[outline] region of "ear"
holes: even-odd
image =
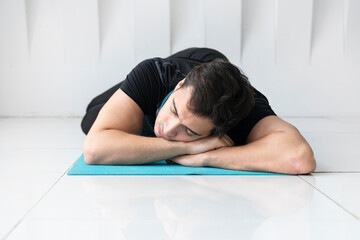
[[[178,83],[175,88],[174,90],[176,90],[180,88],[183,84],[186,78],[185,78],[179,82]]]

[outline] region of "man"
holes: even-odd
[[[271,108],[266,97],[249,84],[247,77],[222,54],[214,49],[204,48],[189,48],[163,59],[158,57],[142,61],[128,74],[125,80],[97,97],[90,103],[82,123],[82,130],[87,134],[83,148],[85,163],[90,164],[100,164],[123,165],[143,164],[165,159],[170,163],[196,167],[207,166],[238,170],[276,172],[294,174],[305,174],[314,171],[316,164],[312,149],[296,128],[278,117]]]

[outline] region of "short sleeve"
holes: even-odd
[[[160,76],[153,59],[148,59],[139,63],[127,76],[120,87],[122,91],[126,93],[129,97],[135,101],[145,114],[150,114],[156,112],[156,108],[163,94],[164,88],[161,81]]]
[[[246,141],[249,134],[252,129],[256,124],[258,122],[263,118],[269,116],[274,115],[276,116],[275,112],[274,112],[269,104],[268,99],[261,93],[255,89],[254,88],[255,94],[255,104],[253,108],[250,112],[248,116],[244,119],[236,126],[229,131],[228,133],[229,137],[233,140],[236,146],[242,145],[246,144]]]

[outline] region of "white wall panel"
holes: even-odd
[[[98,62],[99,60],[100,48],[99,25],[98,0],[63,0],[64,3],[63,18],[64,29],[65,63],[69,64],[70,63],[83,64],[95,61]]]
[[[277,0],[275,7],[277,8],[275,40],[276,42],[276,64],[285,67],[289,67],[301,65],[309,65],[310,59],[311,34],[312,32],[312,12],[313,0],[305,0],[301,1],[293,0]]]
[[[272,81],[275,80],[275,27],[276,29],[275,21],[276,17],[275,12],[275,0],[243,0],[242,5],[242,40],[241,63],[240,67],[249,78],[250,82],[260,91],[266,95],[270,94],[269,99],[272,104],[274,103],[271,94],[271,90],[273,87]]]
[[[274,65],[275,57],[275,4],[274,0],[271,1],[267,0],[243,0],[242,7],[242,63],[246,65],[259,66],[271,64]]]
[[[190,47],[200,47],[205,46],[205,26],[204,7],[203,0],[170,0],[171,18],[171,53],[174,53]]]
[[[127,0],[99,0],[99,18],[100,40],[100,62],[107,65],[116,65],[119,69],[123,68],[128,69],[132,67],[135,63],[135,54],[134,31],[133,32],[134,26],[133,5],[131,1]]]
[[[269,77],[264,76],[266,84],[261,84],[259,87],[265,86],[268,91],[267,96],[279,115],[297,115],[301,112],[307,112],[312,105],[313,107],[313,101],[308,101],[309,91],[311,88],[311,79],[307,76],[310,63],[311,35],[312,31],[312,12],[313,0],[307,0],[299,1],[293,0],[275,0],[275,65],[272,73],[269,74]],[[294,93],[303,93],[294,99]],[[298,102],[304,102],[301,104]]]
[[[146,0],[135,0],[134,13],[135,24],[134,28],[135,34],[135,56],[137,63],[147,58],[151,58],[155,56],[160,56],[165,57],[170,55],[170,4],[168,0],[154,0],[150,1]]]
[[[208,0],[158,0],[154,1],[134,0],[1,0],[0,5],[0,116],[80,116],[84,114],[86,104],[96,95],[124,79],[136,64],[146,58],[158,56],[163,57],[189,47],[207,47],[214,48],[224,53],[248,75],[252,84],[267,96],[271,105],[280,116],[292,116],[353,117],[360,116],[360,96],[357,91],[360,87],[360,33],[359,22],[360,2],[356,0],[229,0],[222,1]]]
[[[0,3],[0,64],[26,63],[29,61],[28,52],[28,33],[27,29],[26,16],[25,5],[23,0],[1,0]],[[1,80],[4,81],[5,79]]]
[[[350,64],[350,67],[355,67],[356,69],[360,69],[354,65],[358,65],[360,61],[360,26],[359,28],[360,20],[360,0],[345,0],[346,5],[345,6],[345,21],[346,21],[344,34],[345,36],[344,50],[346,59],[347,59],[346,64]]]
[[[308,86],[313,90],[308,94],[309,102],[313,103],[308,112],[309,115],[314,115],[317,113],[321,116],[359,116],[360,112],[355,108],[349,106],[349,102],[359,102],[360,98],[356,90],[356,85],[360,87],[359,83],[354,85],[350,83],[349,78],[353,74],[351,69],[346,70],[345,57],[345,50],[346,16],[345,1],[341,0],[314,0],[313,15],[313,24],[311,54],[311,65],[308,70],[309,72],[309,79],[312,84]]]
[[[29,53],[31,63],[55,63],[60,64],[64,62],[64,48],[63,44],[64,40],[63,25],[63,1],[59,0],[48,1],[46,0],[25,0],[26,14],[27,18]]]
[[[218,50],[227,56],[230,61],[237,65],[240,65],[241,47],[241,0],[225,0],[220,2],[217,0],[205,0],[204,3],[205,27],[205,35],[206,47],[213,48]]]
[[[88,83],[100,87],[100,90],[104,90],[123,80],[128,73],[129,73],[136,63],[135,58],[134,24],[133,13],[133,3],[129,0],[99,0],[99,20],[100,42],[100,65],[97,67],[99,72],[99,78],[97,82],[93,83]],[[96,91],[86,92],[88,100],[96,94],[99,94],[99,88]]]
[[[313,13],[312,50],[311,48],[311,63],[315,64],[321,64],[325,61],[329,64],[336,64],[341,62],[343,56],[344,38],[344,0],[314,0]]]
[[[348,104],[348,108],[353,108],[354,113],[360,115],[358,109],[360,109],[360,96],[359,92],[360,86],[360,36],[360,29],[359,25],[360,21],[360,1],[356,0],[345,0],[345,19],[346,23],[345,27],[346,31],[344,33],[345,37],[344,44],[344,56],[345,54],[344,73],[345,77],[344,81],[348,88],[352,90]],[[345,94],[348,96],[350,94]],[[354,107],[351,106],[354,105]]]

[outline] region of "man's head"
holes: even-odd
[[[225,60],[217,59],[210,62],[199,65],[193,68],[185,78],[177,84],[174,91],[161,109],[157,117],[154,128],[156,136],[170,140],[183,141],[193,141],[213,134],[214,135],[221,137],[229,130],[248,115],[254,104],[253,90],[247,78],[236,66]]]

